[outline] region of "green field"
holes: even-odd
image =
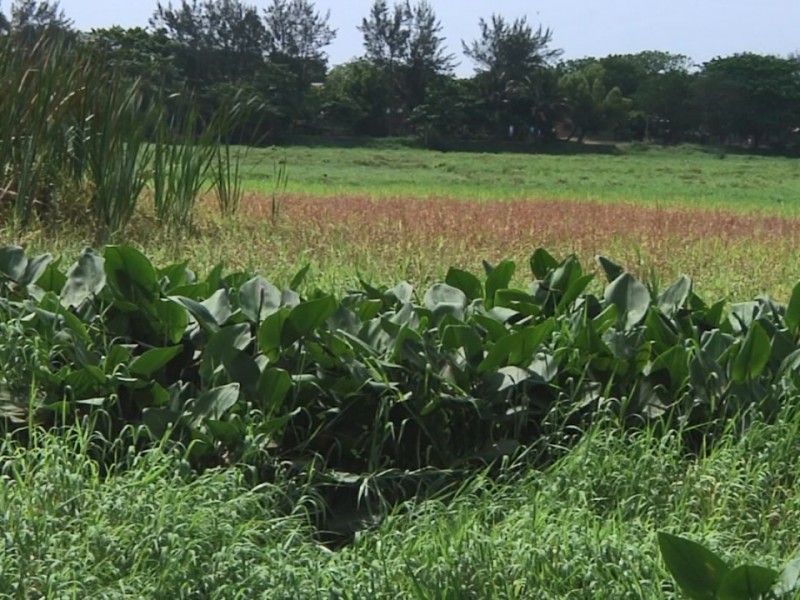
[[[689,146],[667,148],[620,145],[615,153],[569,150],[562,154],[491,153],[426,151],[407,147],[398,142],[377,142],[368,147],[295,146],[252,151],[248,156],[245,171],[248,188],[261,193],[272,193],[273,162],[285,160],[289,173],[288,192],[316,196],[349,195],[372,197],[430,198],[435,197],[487,200],[526,199],[551,199],[625,201],[651,205],[683,205],[730,210],[756,210],[796,216],[800,207],[800,164],[797,159],[729,154],[711,149]]]
[[[800,417],[791,375],[762,390],[747,375],[741,384],[748,394],[782,398],[779,410],[762,414],[757,402],[726,420],[722,410],[706,423],[682,421],[674,427],[648,421],[640,427],[610,413],[579,426],[566,424],[547,434],[547,461],[521,453],[503,467],[475,466],[469,476],[438,473],[447,484],[428,497],[399,503],[383,499],[380,486],[410,473],[386,466],[355,477],[287,458],[264,478],[248,462],[194,472],[189,450],[164,443],[144,451],[136,444],[110,447],[120,467],[106,473],[96,451],[109,445],[86,429],[88,421],[55,434],[36,430],[27,440],[8,434],[0,447],[0,598],[430,598],[672,599],[681,597],[659,555],[656,534],[666,530],[705,543],[732,564],[747,562],[778,569],[796,554],[800,543]],[[220,217],[211,196],[200,204],[192,231],[166,234],[158,229],[145,202],[121,237],[161,265],[185,260],[204,278],[219,261],[230,271],[257,272],[284,287],[305,264],[311,267],[301,289],[310,298],[318,290],[340,296],[366,282],[390,287],[404,279],[415,285],[419,304],[428,285],[444,279],[452,265],[479,275],[484,258],[496,266],[505,257],[518,262],[512,285],[527,289],[532,279],[527,260],[542,245],[559,260],[574,252],[597,279],[586,288],[602,297],[605,280],[592,261],[595,254],[608,255],[660,293],[680,274],[690,274],[702,298],[744,302],[765,291],[785,304],[800,278],[800,162],[786,158],[720,154],[695,148],[623,148],[619,154],[538,154],[442,152],[413,149],[394,141],[361,147],[293,147],[250,150],[244,168],[247,194],[237,216]],[[64,269],[93,238],[87,224],[71,220],[49,229],[2,232],[2,243],[21,243],[29,251],[64,253]],[[313,527],[337,476],[359,496],[336,514],[356,533],[334,546]],[[707,426],[713,435],[689,450],[685,441]],[[12,362],[23,366],[38,361],[39,346]],[[1,328],[0,359],[10,353],[10,333]],[[289,185],[276,185],[277,163],[284,161]],[[748,337],[729,342],[741,356]]]

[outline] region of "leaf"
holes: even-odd
[[[611,260],[601,255],[597,255],[595,258],[598,264],[604,272],[609,283],[611,283],[624,273],[624,268]]]
[[[717,600],[759,600],[767,595],[772,589],[780,575],[777,571],[759,566],[743,565],[731,570],[725,575],[717,591]]]
[[[24,276],[28,262],[23,248],[18,246],[5,246],[0,249],[0,274],[15,282],[20,282]]]
[[[164,329],[165,338],[167,343],[176,344],[181,341],[185,333],[189,323],[189,315],[187,309],[183,306],[169,299],[163,298],[155,305],[156,313],[161,324]]]
[[[213,323],[221,327],[228,321],[232,314],[229,295],[226,290],[221,288],[216,291],[208,298],[200,303],[208,312],[212,317]]]
[[[104,259],[88,247],[83,252],[74,266],[68,271],[66,282],[60,293],[62,306],[67,308],[80,306],[88,297],[98,295],[106,283],[106,275],[104,269]]]
[[[258,336],[259,347],[262,353],[272,361],[277,360],[281,344],[281,335],[288,313],[288,309],[283,309],[266,318],[259,327]]]
[[[724,561],[705,547],[692,541],[665,533],[658,532],[658,543],[662,557],[668,569],[682,591],[692,600],[714,600],[724,578],[730,569]]]
[[[784,595],[793,594],[800,590],[800,552],[796,557],[785,565],[774,588],[774,592],[778,595]]]
[[[504,261],[492,269],[491,273],[488,275],[485,286],[485,306],[489,308],[493,307],[495,295],[498,290],[508,288],[511,280],[515,272],[516,266],[514,262],[510,261]]]
[[[787,306],[784,318],[787,327],[792,334],[796,336],[800,330],[800,281],[793,289],[790,300]]]
[[[401,282],[391,289],[387,291],[385,295],[390,302],[398,302],[402,305],[410,303],[413,298],[413,287],[407,282]]]
[[[249,321],[256,323],[260,323],[268,316],[279,309],[281,305],[281,291],[271,283],[262,277],[257,276],[244,283],[239,290],[239,306],[242,312]]]
[[[690,278],[686,276],[682,276],[667,288],[657,299],[656,304],[663,314],[672,319],[676,314],[684,305],[691,291],[692,283]]]
[[[541,280],[545,279],[547,275],[558,267],[558,261],[543,248],[538,248],[533,254],[530,260],[531,271],[536,279]]]
[[[148,258],[135,248],[128,246],[107,246],[104,255],[105,260],[104,267],[107,279],[111,287],[122,300],[141,307],[154,304],[160,296],[160,287],[156,270]]]
[[[308,273],[310,269],[310,263],[307,263],[296,273],[292,279],[289,284],[289,288],[293,290],[298,290],[305,280]]]
[[[519,366],[527,366],[544,341],[555,330],[555,321],[551,318],[538,325],[529,327],[508,335],[500,339],[494,344],[478,367],[478,372],[494,371],[507,364]]]
[[[273,368],[268,368],[261,374],[258,384],[258,394],[263,406],[264,413],[267,415],[273,415],[278,412],[282,405],[287,394],[292,386],[292,379],[289,373],[283,369]]]
[[[149,350],[134,359],[130,364],[128,370],[131,375],[137,376],[145,378],[150,377],[166,365],[182,351],[182,346],[171,346],[173,347],[157,348]]]
[[[338,304],[332,295],[302,303],[291,309],[286,319],[281,334],[281,344],[287,346],[308,335],[323,325],[337,310]]]
[[[470,301],[477,299],[483,298],[484,293],[483,286],[478,277],[466,271],[455,268],[450,268],[445,279],[445,283],[462,291]]]
[[[238,400],[239,394],[239,383],[233,383],[227,385],[215,388],[204,393],[199,396],[192,407],[189,414],[191,426],[196,427],[206,419],[220,420],[228,410],[234,406]]]
[[[444,329],[442,335],[442,346],[448,350],[455,350],[459,348],[463,348],[467,357],[470,358],[482,355],[483,346],[482,340],[474,328],[468,325],[447,325]]]
[[[53,259],[52,254],[43,254],[32,259],[28,263],[23,276],[19,283],[24,286],[35,284],[42,276]]]
[[[445,315],[449,315],[460,321],[464,321],[466,308],[468,304],[468,298],[462,290],[447,284],[437,283],[432,286],[426,293],[424,299],[424,306],[434,314],[434,323],[439,323]]]
[[[770,338],[758,322],[753,322],[739,351],[733,361],[731,378],[734,382],[739,384],[753,381],[759,377],[769,361],[771,352]]]
[[[650,305],[650,294],[646,287],[629,273],[623,273],[606,288],[604,298],[606,303],[616,306],[618,311],[617,328],[629,330],[638,324],[646,315]]]

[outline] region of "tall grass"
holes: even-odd
[[[105,57],[68,33],[47,29],[35,40],[14,32],[0,37],[0,104],[0,208],[7,221],[19,229],[31,228],[45,214],[59,223],[67,214],[93,224],[98,243],[121,232],[132,217],[147,186],[153,190],[156,218],[169,230],[184,229],[191,225],[195,202],[207,186],[215,185],[228,213],[236,209],[241,193],[239,159],[222,140],[253,107],[237,96],[204,121],[192,93],[148,95],[140,82],[114,73]]]

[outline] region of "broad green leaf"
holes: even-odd
[[[165,366],[182,351],[182,346],[171,346],[173,347],[155,348],[147,351],[134,359],[129,366],[129,372],[131,375],[148,378]]]
[[[60,259],[58,259],[48,264],[41,276],[36,280],[36,285],[46,293],[51,292],[58,294],[62,291],[67,282],[66,275],[59,270],[59,266]]]
[[[185,307],[167,298],[162,298],[155,306],[156,314],[162,326],[166,342],[172,344],[176,344],[180,342],[185,333],[189,323],[189,313]]]
[[[191,282],[192,277],[190,277],[191,272],[188,268],[188,262],[185,261],[181,263],[176,263],[157,270],[157,276],[159,280],[165,283],[163,286],[164,291],[170,293],[176,288],[185,286]]]
[[[698,543],[676,536],[665,533],[658,532],[658,541],[661,554],[665,564],[680,588],[691,600],[714,600],[725,576],[730,570],[726,563],[716,555]]]
[[[658,298],[656,302],[658,307],[664,315],[670,318],[674,317],[677,313],[684,305],[691,291],[692,284],[691,279],[686,276],[682,276],[667,288]]]
[[[279,289],[262,277],[257,276],[244,283],[239,290],[239,306],[242,312],[251,322],[260,323],[268,316],[279,309],[281,305],[281,293]]]
[[[442,335],[442,346],[448,350],[455,350],[459,348],[463,348],[468,358],[480,356],[483,350],[482,340],[474,328],[468,325],[447,325],[444,329]]]
[[[594,274],[587,274],[572,281],[564,292],[557,306],[557,310],[562,313],[566,311],[581,295],[589,284],[594,278]]]
[[[601,255],[597,255],[595,258],[597,263],[602,269],[609,283],[611,283],[621,276],[625,272],[623,267],[609,259]]]
[[[760,600],[769,594],[780,575],[777,571],[759,566],[743,565],[734,568],[725,575],[717,591],[717,600]]]
[[[140,307],[154,304],[160,297],[160,287],[156,270],[148,258],[135,248],[128,246],[107,246],[104,252],[105,263],[104,268],[109,284],[122,300]]]
[[[557,268],[559,264],[557,260],[543,248],[538,248],[533,254],[530,260],[530,268],[535,278],[542,281],[549,273]]]
[[[189,413],[190,422],[192,426],[196,427],[206,419],[220,420],[228,410],[234,406],[238,400],[239,394],[239,383],[233,383],[227,385],[215,388],[200,395],[196,400]]]
[[[14,282],[20,282],[24,277],[28,262],[23,248],[18,246],[5,246],[0,249],[0,276],[4,276]]]
[[[800,281],[793,289],[790,300],[787,306],[784,319],[788,329],[793,335],[797,336],[800,331]]]
[[[249,323],[239,323],[239,324],[227,326],[220,329],[210,337],[204,349],[200,372],[204,382],[210,382],[216,369],[220,366],[225,364],[226,360],[231,360],[236,352],[247,348],[252,341],[252,337]]]
[[[483,286],[479,279],[471,273],[455,268],[450,268],[445,279],[445,283],[462,291],[470,301],[483,298],[484,293]]]
[[[232,312],[229,295],[225,289],[218,289],[208,298],[201,303],[212,317],[215,324],[221,327],[231,318]]]
[[[618,311],[617,328],[629,330],[636,326],[646,315],[650,305],[650,294],[646,287],[629,273],[624,273],[606,287],[604,298],[606,303],[616,306]]]
[[[409,303],[413,300],[413,286],[407,282],[402,282],[386,292],[387,299],[398,302],[402,305],[405,305]]]
[[[780,574],[778,581],[774,587],[774,592],[778,595],[796,594],[800,589],[800,552],[796,557],[785,565]]]
[[[258,393],[265,415],[273,415],[279,411],[282,406],[286,396],[292,386],[292,379],[289,373],[283,369],[273,368],[269,368],[264,370],[259,379],[258,386]]]
[[[268,357],[271,362],[277,360],[281,344],[281,335],[288,313],[288,309],[283,309],[271,315],[264,320],[259,328],[258,335],[259,348],[264,355]]]
[[[531,361],[543,342],[548,338],[555,328],[555,321],[551,318],[538,325],[529,327],[503,337],[494,344],[478,367],[479,372],[495,371],[506,365],[527,366]]]
[[[80,306],[87,298],[99,294],[106,284],[106,275],[104,269],[104,259],[88,248],[83,252],[74,266],[68,271],[66,282],[60,294],[62,305],[67,308]]]
[[[23,276],[19,283],[22,285],[34,285],[40,279],[53,259],[52,254],[44,254],[31,259],[28,263]]]
[[[555,268],[546,280],[550,289],[564,293],[583,277],[583,270],[576,256],[572,255],[568,256],[556,269]]]
[[[328,296],[299,304],[290,310],[281,333],[281,344],[287,346],[310,334],[323,325],[336,312],[338,304],[333,296]]]
[[[731,376],[733,381],[739,384],[752,381],[759,377],[769,361],[771,352],[770,338],[758,322],[753,322],[738,353],[733,360]]]
[[[166,434],[175,428],[181,419],[180,414],[172,410],[165,408],[155,408],[151,407],[143,409],[142,418],[143,424],[153,438],[157,440],[164,438]]]
[[[486,308],[490,308],[494,306],[495,295],[498,290],[508,288],[515,271],[516,267],[515,263],[511,261],[504,261],[492,269],[491,273],[488,275],[485,286],[485,304]]]
[[[462,290],[447,284],[437,283],[432,286],[426,293],[424,299],[424,304],[427,309],[433,313],[434,323],[439,323],[445,315],[449,315],[460,321],[464,321],[466,308],[468,304],[468,298]]]

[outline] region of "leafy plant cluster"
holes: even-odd
[[[659,549],[668,568],[686,597],[692,600],[774,600],[795,598],[800,589],[800,555],[788,562],[780,572],[762,566],[746,564],[732,568],[720,557],[707,548],[693,541],[677,536],[662,532],[658,536]]]
[[[609,282],[600,296],[587,289],[593,279],[572,256],[560,262],[540,248],[529,264],[535,281],[527,291],[511,287],[515,263],[486,264],[485,278],[452,268],[444,281],[418,294],[407,282],[388,289],[365,284],[340,298],[318,291],[300,295],[306,268],[284,289],[245,273],[224,274],[220,266],[201,279],[182,262],[159,269],[133,247],[107,246],[102,255],[88,248],[66,272],[49,254],[27,258],[19,246],[1,249],[0,404],[6,429],[34,423],[54,424],[91,414],[105,434],[113,437],[131,425],[145,428],[154,441],[170,437],[185,443],[197,465],[280,457],[300,461],[319,456],[335,471],[354,473],[474,466],[580,429],[600,414],[612,415],[629,427],[651,422],[682,428],[690,445],[699,450],[729,418],[756,411],[768,417],[798,394],[800,287],[785,307],[766,297],[725,307],[724,301],[709,305],[692,292],[690,280],[684,276],[662,291],[648,287],[613,262],[598,258]]]

